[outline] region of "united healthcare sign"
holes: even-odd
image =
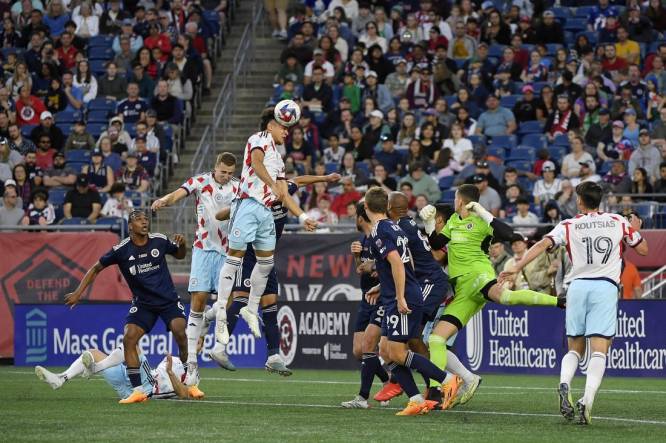
[[[49,365],[67,366],[84,351],[90,348],[96,348],[108,354],[122,343],[124,323],[130,304],[92,304],[80,305],[72,310],[63,305],[45,304],[16,304],[14,313],[15,323],[15,365],[20,366]],[[263,367],[267,355],[265,339],[254,338],[243,321],[239,321],[226,350],[237,367]],[[152,332],[141,339],[140,344],[143,353],[147,355],[150,363],[156,365],[168,353],[178,355],[178,349],[171,333],[167,332],[163,323],[159,320]],[[204,341],[204,351],[201,356],[201,366],[218,366],[205,355],[214,347],[214,336],[211,328]]]

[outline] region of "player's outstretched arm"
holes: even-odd
[[[156,200],[152,203],[151,208],[154,212],[164,207],[171,206],[189,195],[186,190],[182,188],[178,188],[178,189]]]
[[[184,236],[180,234],[175,234],[173,238],[173,242],[178,246],[178,249],[174,255],[173,253],[173,257],[180,260],[185,258],[187,253],[186,241]]]
[[[314,231],[317,227],[317,222],[309,218],[302,210],[289,194],[287,191],[287,184],[285,180],[280,180],[278,184],[278,189],[279,187],[281,192],[282,198],[282,202],[283,206],[287,208],[291,212],[299,218],[299,222],[304,225],[305,229],[308,231]]]
[[[64,298],[65,300],[65,304],[72,308],[76,305],[87,288],[93,283],[97,276],[104,268],[104,267],[100,262],[96,262],[87,272],[74,292],[66,294]]]
[[[521,260],[520,260],[513,266],[505,271],[501,272],[498,281],[499,285],[507,281],[513,280],[518,273],[526,266],[543,253],[554,245],[553,239],[545,237],[530,248]]]
[[[226,207],[219,210],[216,214],[216,219],[220,221],[225,221],[229,219],[230,219],[231,209],[230,207]]]
[[[295,177],[292,181],[299,187],[300,187],[320,182],[332,183],[336,183],[341,179],[341,175],[337,173],[334,173],[322,176],[312,175],[306,175]]]
[[[251,153],[251,165],[258,178],[265,183],[271,190],[277,199],[278,200],[283,200],[284,193],[280,187],[278,187],[276,182],[272,179],[263,162],[265,157],[263,149],[258,148],[254,148]]]
[[[180,378],[175,375],[172,368],[172,362],[173,362],[171,354],[168,354],[166,358],[166,371],[171,383],[175,393],[181,399],[188,399],[190,398],[187,387],[181,382]]]

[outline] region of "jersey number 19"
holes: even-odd
[[[612,251],[612,241],[610,237],[601,236],[594,239],[590,237],[583,237],[582,241],[586,246],[587,265],[594,264],[594,252],[596,252],[603,255],[601,259],[601,264],[606,264],[609,258]]]

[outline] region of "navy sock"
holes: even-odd
[[[404,366],[399,365],[392,363],[389,367],[391,371],[402,388],[409,398],[420,394],[411,372],[410,369]]]
[[[359,393],[360,396],[367,400],[368,399],[373,382],[375,374],[377,374],[379,369],[384,370],[381,367],[380,361],[375,353],[364,353],[362,357],[361,368],[361,385]]]
[[[381,364],[381,362],[377,356],[377,366],[375,374],[381,381],[383,383],[385,383],[389,381],[389,375],[386,370]]]
[[[389,380],[387,380],[391,383],[398,383],[398,382],[394,375],[392,370],[391,369],[391,365],[387,365],[386,369],[387,369],[390,371],[389,376]]]
[[[142,384],[141,379],[140,368],[138,367],[127,367],[127,374],[131,384],[134,388],[140,387]]]
[[[231,304],[227,310],[227,328],[230,335],[233,333],[236,324],[238,320],[239,316],[240,309],[246,306],[248,302],[248,297],[240,297],[238,298],[234,298]]]
[[[406,357],[405,366],[414,369],[423,375],[424,379],[432,379],[442,383],[446,377],[446,372],[440,369],[433,363],[429,360],[421,355],[408,350],[407,359]]]
[[[262,316],[264,324],[264,331],[266,339],[268,352],[268,356],[278,354],[281,336],[277,321],[277,304],[272,304],[262,309]]]

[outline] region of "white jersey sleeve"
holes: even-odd
[[[166,370],[166,358],[164,358],[153,372],[153,377],[155,381],[153,388],[153,398],[161,399],[172,398],[177,396]],[[185,373],[184,367],[181,361],[175,356],[172,360],[172,371],[174,372],[175,376],[181,379]]]
[[[262,204],[270,208],[277,200],[269,186],[258,177],[252,165],[252,152],[256,149],[261,149],[264,154],[263,164],[272,180],[275,181],[285,178],[285,165],[277,147],[271,135],[266,130],[252,135],[248,140],[244,154],[243,168],[239,185],[238,197],[241,199],[253,198]]]

